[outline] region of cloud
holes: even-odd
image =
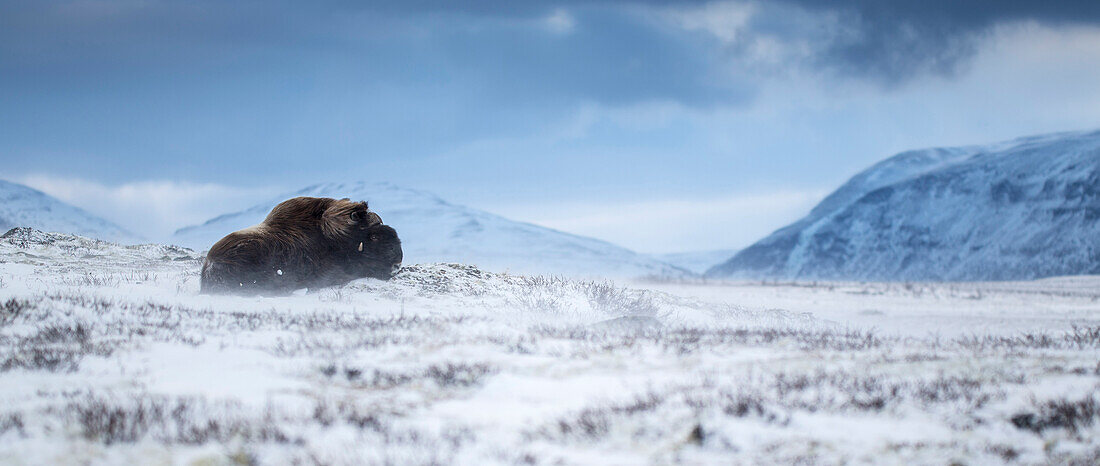
[[[332,2],[279,2],[153,1],[116,4],[91,0],[0,3],[0,72],[0,83],[25,92],[60,88],[105,93],[120,87],[140,94],[145,88],[169,85],[185,93],[191,87],[205,87],[211,82],[255,82],[262,87],[315,86],[319,75],[354,77],[354,81],[333,83],[341,86],[382,87],[421,86],[512,104],[545,104],[556,99],[626,102],[670,98],[698,104],[737,102],[749,92],[742,82],[713,74],[707,51],[688,38],[637,20],[616,3],[584,2],[522,6],[532,2],[421,2],[393,7],[371,2],[362,5]]]
[[[545,18],[544,21],[546,28],[552,32],[560,34],[565,34],[571,32],[575,26],[575,20],[571,14],[565,9],[557,9]]]
[[[529,222],[569,232],[604,239],[644,253],[663,253],[744,247],[772,232],[777,227],[793,221],[806,214],[826,194],[825,190],[787,190],[755,193],[745,193],[718,197],[620,202],[586,202],[542,203],[535,205],[490,206],[490,210],[510,218]]]
[[[111,221],[151,241],[168,242],[172,232],[183,226],[199,223],[218,215],[248,207],[257,202],[271,197],[281,191],[273,188],[243,188],[207,183],[184,183],[169,181],[147,181],[128,183],[113,186],[75,178],[63,178],[46,175],[28,175],[17,181]]]
[[[1045,24],[1100,24],[1100,1],[1036,2],[1017,0],[927,1],[866,0],[688,1],[684,2],[571,0],[552,2],[472,1],[365,2],[61,0],[26,2],[0,0],[0,84],[25,92],[81,89],[102,92],[116,86],[137,92],[160,83],[182,90],[207,86],[210,80],[254,84],[261,90],[288,84],[315,85],[318,72],[355,77],[360,86],[400,86],[409,83],[468,92],[480,99],[525,103],[565,99],[627,104],[654,99],[673,99],[693,105],[742,105],[751,102],[760,73],[784,72],[794,66],[839,77],[867,79],[890,86],[932,76],[954,76],[976,55],[978,42],[999,24],[1033,21]],[[673,28],[654,26],[645,11],[664,15]],[[685,32],[710,34],[719,45],[701,42]]]
[[[1034,1],[1030,0],[775,0],[694,1],[630,0],[569,0],[553,2],[515,2],[496,0],[453,2],[429,1],[398,2],[397,10],[411,15],[428,12],[474,15],[518,17],[544,15],[548,11],[564,11],[569,8],[650,9],[665,11],[688,30],[707,30],[731,47],[733,53],[750,60],[740,63],[754,65],[767,64],[768,60],[786,59],[785,66],[799,64],[839,76],[870,79],[891,87],[929,75],[955,76],[976,56],[978,42],[996,27],[1014,23],[1033,22],[1055,26],[1100,24],[1100,2],[1089,0]]]
[[[756,14],[757,5],[747,2],[714,2],[695,8],[674,10],[670,11],[670,17],[682,27],[689,30],[701,30],[711,33],[726,43],[737,43],[748,32],[749,20]]]
[[[803,66],[837,76],[869,79],[890,87],[930,75],[954,76],[976,56],[979,43],[997,27],[1009,24],[1029,22],[1059,26],[1100,24],[1100,3],[1093,1],[1038,2],[1022,0],[935,0],[918,2],[903,0],[781,0],[772,2],[754,1],[730,1],[666,8],[668,19],[686,29],[706,31],[723,42],[732,55],[742,64],[761,65]]]

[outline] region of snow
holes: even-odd
[[[335,287],[278,298],[197,295],[200,253],[171,245],[126,246],[24,228],[0,239],[0,464],[297,463],[344,464],[577,464],[1004,463],[1095,463],[1100,457],[1100,277],[1073,277],[1021,282],[943,283],[612,282],[495,273],[465,264],[423,263],[408,266],[389,282],[366,279]]]
[[[1050,134],[986,146],[913,151],[899,154],[860,173],[818,205],[807,217],[779,230],[707,272],[710,277],[734,278],[825,279],[910,281],[929,280],[1022,280],[1063,275],[1100,274],[1100,141],[1100,132]]]
[[[142,241],[139,237],[108,221],[29,187],[0,179],[0,233],[16,227],[29,227],[44,231],[61,232],[106,240],[131,244]]]
[[[430,193],[396,186],[386,183],[359,183],[318,184],[279,197],[240,212],[221,215],[202,224],[182,228],[173,235],[173,242],[199,251],[204,250],[229,233],[261,222],[278,202],[296,196],[347,198],[367,201],[371,209],[379,214],[385,223],[394,227],[402,240],[405,263],[454,262],[476,265],[486,270],[501,272],[559,274],[577,277],[683,277],[693,275],[687,271],[658,260],[603,241],[571,234],[531,224],[513,221],[484,211],[450,203]]]
[[[706,284],[649,284],[650,288],[710,302],[732,301],[748,307],[775,307],[799,314],[807,313],[822,321],[875,329],[878,334],[902,337],[922,337],[932,335],[951,338],[973,335],[1011,335],[1031,331],[1056,331],[1076,325],[1100,325],[1100,276],[1073,276],[1023,282],[960,282],[942,283],[922,282],[900,283],[865,282],[710,282]]]

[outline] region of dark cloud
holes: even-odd
[[[758,2],[761,11],[782,15],[790,14],[792,10],[775,7],[785,3],[817,15],[830,15],[840,19],[840,29],[813,38],[818,46],[808,65],[844,76],[868,78],[888,84],[896,84],[929,74],[951,76],[976,53],[977,42],[996,25],[1020,21],[1034,21],[1056,26],[1066,24],[1100,24],[1100,0],[1045,1],[1033,0],[779,0]],[[405,12],[442,11],[492,15],[525,15],[541,13],[556,6],[623,5],[669,8],[683,8],[709,3],[705,1],[618,0],[579,0],[549,3],[500,0],[464,2],[424,0],[392,3],[388,9]],[[755,25],[772,25],[786,21],[786,18],[756,18]],[[807,31],[787,31],[796,36],[804,36]]]
[[[811,64],[843,75],[869,77],[891,85],[929,74],[952,75],[976,52],[977,42],[996,25],[1024,21],[1032,21],[1057,26],[1068,24],[1100,24],[1100,2],[1093,0],[1050,1],[1009,0],[782,0],[814,13],[836,15],[846,30],[824,39]]]
[[[545,53],[550,61],[567,58],[566,46],[583,61],[586,55],[614,66],[605,56],[616,49],[656,58],[650,64],[681,70],[680,76],[654,76],[652,70],[633,74],[639,81],[640,97],[655,97],[651,86],[667,85],[669,97],[700,101],[696,94],[716,90],[698,84],[714,81],[697,62],[712,58],[702,49],[662,30],[647,27],[628,15],[614,16],[628,9],[685,9],[708,3],[703,1],[619,0],[569,0],[554,2],[499,0],[452,1],[448,0],[292,2],[288,0],[192,1],[156,1],[44,0],[32,2],[0,0],[0,72],[30,75],[37,71],[63,73],[77,68],[94,73],[97,69],[148,72],[152,67],[192,67],[277,59],[298,53],[329,54],[362,49],[381,51],[380,45],[403,46],[396,42],[408,33],[439,34],[471,47],[482,46],[499,55],[499,47],[474,35],[459,37],[457,25],[497,20],[534,20],[561,8],[588,16],[588,26],[602,30],[577,29],[581,35],[549,45],[532,40],[530,35],[517,38],[536,53]],[[795,30],[806,23],[788,24],[786,32],[773,26],[784,23],[796,8],[803,14],[838,18],[838,28],[811,37],[815,52],[801,64],[847,76],[870,78],[891,84],[930,74],[951,75],[976,52],[977,41],[995,25],[1016,21],[1036,21],[1049,24],[1100,24],[1100,1],[950,0],[782,0],[757,3],[759,14],[747,34],[755,32],[804,37],[808,31]],[[541,76],[559,77],[561,86],[596,92],[589,98],[621,100],[632,87],[631,76],[597,68],[587,70],[593,83],[577,83],[584,77],[540,69],[543,60],[520,60]],[[605,82],[611,77],[624,79],[622,87]],[[470,48],[460,58],[484,53]],[[673,52],[698,55],[694,57],[672,57]]]

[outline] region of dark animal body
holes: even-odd
[[[342,284],[358,278],[370,277],[387,280],[396,272],[402,260],[402,249],[395,229],[383,224],[377,213],[369,211],[366,202],[353,202],[347,199],[299,197],[279,203],[261,224],[228,234],[212,246],[202,266],[200,288],[201,293],[218,293],[279,295],[303,288],[315,288]]]

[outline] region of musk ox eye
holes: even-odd
[[[376,242],[380,239],[378,235],[374,234],[371,234],[369,238],[371,242]]]

